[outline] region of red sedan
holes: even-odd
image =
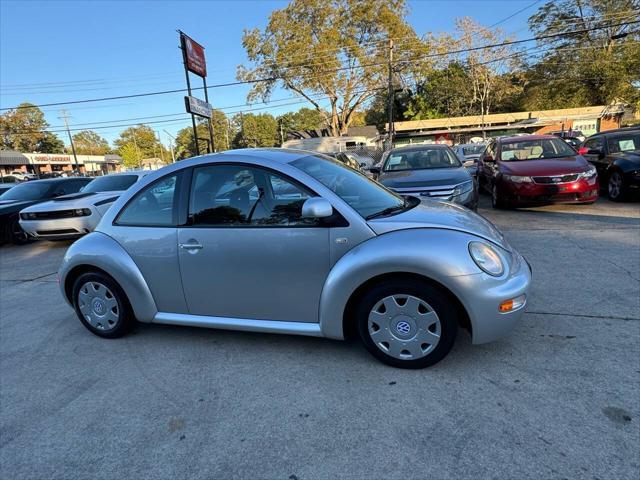
[[[480,186],[491,193],[493,208],[501,208],[513,206],[538,205],[554,203],[592,203],[597,200],[599,189],[597,173],[595,168],[562,139],[549,135],[524,135],[520,136],[496,138],[491,141],[480,158],[478,168]]]

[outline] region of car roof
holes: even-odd
[[[395,147],[390,151],[404,151],[402,152],[418,151],[434,149],[442,149],[451,148],[445,144],[423,144],[417,145],[413,144],[413,145]]]
[[[599,132],[592,135],[589,138],[597,137],[607,135],[617,134],[621,134],[635,132],[640,132],[640,127],[638,126],[633,126],[631,127],[625,127],[617,129],[608,130]]]
[[[46,183],[52,183],[50,184],[59,183],[64,183],[69,181],[80,180],[85,180],[90,181],[94,179],[90,177],[59,177],[57,178],[44,179],[34,180],[29,180],[31,181],[20,183],[23,184]]]
[[[558,139],[558,137],[554,135],[549,135],[539,134],[541,135],[511,136],[500,137],[496,139],[499,143],[509,142],[513,142],[533,140],[552,139]]]

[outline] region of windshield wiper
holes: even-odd
[[[404,210],[407,204],[406,198],[405,198],[402,205],[398,205],[391,207],[386,208],[379,212],[370,215],[365,218],[367,220],[389,215],[395,212],[401,210],[399,211]]]

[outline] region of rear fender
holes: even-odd
[[[157,307],[147,283],[133,260],[123,248],[112,238],[102,232],[92,232],[73,243],[66,252],[61,266],[58,273],[61,291],[67,302],[72,303],[69,293],[71,287],[70,283],[78,272],[93,269],[102,270],[112,277],[121,286],[128,298],[137,320],[141,322],[151,322],[157,313]]]

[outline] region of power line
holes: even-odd
[[[578,30],[570,32],[563,32],[538,36],[525,39],[509,41],[493,44],[461,49],[445,52],[438,52],[431,54],[424,55],[423,58],[431,58],[452,55],[474,51],[524,43],[529,42],[574,35],[585,33],[590,31],[629,25],[640,23],[640,20],[636,20],[612,25],[608,25]],[[107,97],[59,102],[50,103],[28,106],[5,107],[0,109],[2,111],[25,108],[57,106],[134,98],[144,97],[186,92],[186,89],[176,89]],[[271,76],[273,77],[251,79],[210,85],[206,88],[218,88],[263,82],[275,81],[285,78],[281,76]],[[329,73],[348,70],[353,67],[340,67],[342,68],[330,69],[320,73]],[[361,64],[356,68],[362,68],[385,65],[386,63]],[[418,60],[400,60],[394,64],[403,63],[414,63]],[[205,87],[199,87],[191,90],[201,90]]]

